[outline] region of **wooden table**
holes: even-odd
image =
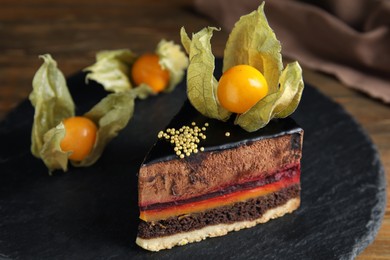
[[[66,76],[70,75],[93,63],[95,52],[105,49],[130,48],[138,53],[154,50],[157,43],[161,38],[173,40],[179,43],[179,28],[184,25],[188,32],[195,32],[208,25],[216,25],[215,23],[196,13],[193,9],[191,0],[172,0],[168,1],[146,0],[113,0],[109,1],[101,0],[90,1],[74,0],[26,0],[22,1],[2,0],[0,11],[0,121],[20,102],[27,97],[31,90],[31,82],[35,72],[41,64],[42,60],[38,59],[38,55],[50,52],[57,61],[59,66]],[[306,69],[304,73],[305,81],[315,86],[332,99],[340,104],[362,125],[378,148],[387,176],[387,182],[390,182],[390,107],[370,98],[363,94],[348,89],[332,77]],[[382,226],[374,242],[360,255],[358,259],[390,259],[390,204],[388,204]],[[216,32],[213,41],[214,54],[218,57],[222,55],[227,32]]]

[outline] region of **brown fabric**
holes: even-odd
[[[390,0],[345,0],[341,1],[331,0],[314,1],[284,0],[266,1],[265,10],[268,21],[282,44],[283,55],[298,61],[304,66],[334,75],[347,85],[364,92],[389,104],[390,101]],[[261,1],[255,0],[195,0],[195,5],[198,10],[216,20],[225,29],[230,31],[239,17],[256,9]]]

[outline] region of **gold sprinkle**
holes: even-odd
[[[200,147],[200,151],[204,152],[202,151],[204,151],[204,147]]]
[[[226,132],[225,135],[227,137],[231,136],[230,135],[230,132]]]
[[[198,150],[198,145],[201,139],[206,139],[206,135],[204,133],[207,129],[208,123],[205,123],[205,126],[201,128],[197,126],[195,122],[191,122],[191,126],[183,126],[177,129],[173,128],[168,128],[164,131],[160,131],[158,134],[158,138],[163,138],[170,142],[173,146],[174,151],[178,157],[183,158],[186,156],[190,156],[193,153],[197,153],[204,150],[203,147]]]
[[[203,124],[207,127],[209,126],[209,123],[205,122],[207,123]]]

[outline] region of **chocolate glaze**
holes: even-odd
[[[204,147],[207,152],[229,149],[243,145],[249,145],[255,141],[263,139],[272,138],[288,134],[300,133],[302,130],[295,122],[292,118],[276,119],[271,120],[267,126],[254,132],[248,132],[242,129],[241,127],[234,124],[234,117],[232,116],[230,120],[226,122],[208,118],[200,114],[187,100],[179,112],[171,121],[166,128],[175,128],[177,129],[185,125],[190,126],[193,121],[200,127],[203,126],[206,122],[210,124],[205,133],[207,137],[206,140],[202,140],[199,145]],[[177,157],[171,144],[165,140],[159,139],[153,146],[143,162],[143,166],[154,163],[176,159]],[[186,157],[184,160],[192,161],[199,156],[199,155]],[[226,132],[230,133],[229,137],[224,136]]]
[[[296,150],[300,150],[302,149],[301,144],[301,138],[300,134],[297,134],[295,133],[291,135],[291,149]]]
[[[271,176],[264,178],[256,180],[249,181],[244,183],[232,185],[221,189],[217,191],[206,194],[188,199],[182,200],[163,203],[158,203],[145,206],[140,206],[141,211],[149,210],[164,209],[169,207],[182,205],[185,204],[209,199],[239,191],[251,189],[273,183],[283,180],[290,179],[294,177],[298,174],[300,174],[300,165],[296,165],[292,167],[281,172],[278,172]]]

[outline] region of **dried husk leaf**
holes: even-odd
[[[44,144],[44,136],[46,132],[55,127],[65,118],[74,116],[75,106],[72,98],[67,87],[65,78],[61,71],[57,67],[56,61],[52,59],[51,55],[47,54],[40,56],[44,61],[44,62],[35,74],[33,81],[33,89],[29,97],[32,104],[35,109],[31,140],[31,151],[34,156],[41,158],[41,151]]]
[[[268,85],[268,95],[243,114],[237,115],[235,122],[247,131],[255,131],[267,125],[272,118],[283,118],[294,112],[300,100],[303,89],[302,70],[297,62],[290,64],[283,70],[281,51],[281,45],[269,25],[264,12],[264,1],[256,11],[241,17],[230,34],[224,52],[223,71],[237,65],[246,64],[258,69],[264,76]],[[216,116],[216,111],[224,111],[218,102],[215,95],[218,82],[210,76],[214,69],[213,65],[214,59],[211,53],[210,39],[214,28],[206,28],[193,36],[192,41],[182,28],[181,39],[183,45],[190,57],[190,62],[187,74],[188,96],[194,107],[205,116],[222,120],[220,116]],[[231,114],[227,111],[225,119]],[[196,79],[197,75],[202,79]]]
[[[49,170],[49,175],[53,171],[57,169],[61,169],[66,172],[68,168],[68,158],[71,154],[71,152],[65,152],[61,149],[60,144],[62,140],[65,136],[65,129],[63,123],[61,123],[44,134],[44,143],[42,148],[40,152],[40,156],[45,164]]]
[[[158,94],[148,85],[146,84],[142,84],[130,90],[134,95],[136,99],[137,98],[142,99],[142,100],[147,98],[150,96],[154,96]]]
[[[240,19],[235,25],[230,34],[224,51],[223,72],[236,65],[246,64],[254,67],[260,71],[264,76],[268,84],[269,89],[269,93],[277,92],[279,79],[283,66],[281,52],[281,44],[277,39],[273,31],[268,24],[264,11],[264,1],[257,10],[247,15],[242,16]]]
[[[220,106],[217,100],[216,91],[218,83],[213,74],[215,68],[214,65],[215,59],[213,54],[212,54],[210,41],[214,30],[218,30],[217,28],[211,27],[207,27],[192,36],[192,41],[188,36],[183,27],[181,30],[181,37],[183,45],[189,55],[190,63],[187,72],[187,92],[188,98],[193,106],[202,114],[207,117],[218,119],[224,121],[228,119],[231,113]]]
[[[251,132],[259,129],[267,125],[272,118],[283,118],[288,116],[294,112],[298,105],[301,97],[304,86],[302,78],[302,71],[298,63],[294,62],[295,63],[288,64],[284,70],[280,78],[280,89],[275,93],[268,95],[257,103],[250,109],[246,112],[237,116],[235,123],[239,125],[247,131]]]
[[[274,33],[269,26],[264,13],[264,3],[255,11],[242,17],[236,24],[230,35],[225,51],[224,66],[224,71],[232,66],[240,64],[247,64],[256,68],[261,71],[266,79],[269,89],[269,94],[263,99],[258,102],[251,108],[243,114],[237,116],[235,123],[250,132],[255,131],[267,125],[272,118],[283,118],[293,113],[298,105],[302,94],[303,89],[302,70],[297,62],[291,63],[282,71],[283,67],[281,53],[281,46]]]
[[[167,41],[163,39],[159,43],[156,49],[156,53],[159,57],[160,61],[160,64],[163,68],[168,70],[170,76],[168,86],[164,90],[164,92],[169,92],[173,91],[177,84],[181,82],[183,78],[185,71],[188,66],[188,59],[185,53],[181,49],[180,45],[174,44],[174,41]]]
[[[101,51],[97,53],[96,58],[96,62],[92,65],[83,70],[88,72],[85,80],[93,80],[99,83],[103,86],[106,91],[113,92],[119,92],[126,91],[132,88],[132,85],[129,79],[130,69],[131,65],[135,62],[136,56],[131,50],[125,49],[121,49],[119,50]]]
[[[62,121],[67,118],[74,116],[75,106],[68,90],[64,76],[58,68],[55,61],[48,54],[42,56],[44,63],[37,72],[33,81],[33,90],[30,95],[30,99],[35,109],[32,137],[32,144],[31,149],[34,155],[42,159],[45,164],[48,168],[50,173],[58,168],[67,171],[69,157],[71,153],[62,151],[60,144],[65,135],[65,129]],[[134,108],[134,99],[144,95],[152,90],[146,86],[141,86],[139,89],[110,94],[91,109],[85,116],[95,122],[98,127],[97,139],[92,151],[86,159],[80,162],[73,163],[77,166],[88,166],[94,163],[99,158],[103,151],[105,146],[117,135],[119,131],[125,127],[133,114]],[[104,55],[113,53],[103,53]]]
[[[192,42],[187,33],[186,32],[184,27],[182,27],[180,31],[181,41],[182,45],[184,48],[187,54],[189,55],[191,46],[191,42]],[[190,63],[191,63],[190,59],[189,62]]]
[[[272,114],[274,109],[276,105],[276,100],[280,97],[280,92],[277,92],[270,94],[258,102],[250,109],[244,113],[237,116],[234,123],[240,126],[248,132],[252,132],[257,130],[267,125],[272,118]]]
[[[88,112],[84,116],[92,120],[97,125],[98,129],[95,145],[90,153],[83,161],[77,162],[71,161],[72,165],[79,167],[85,167],[94,164],[100,157],[106,146],[128,123],[134,112],[134,102],[135,96],[134,92],[131,90],[126,92],[112,93],[103,99]],[[44,143],[40,153],[42,159],[49,170],[51,172],[57,169],[61,169],[67,172],[68,159],[72,152],[65,152],[61,149],[60,144],[65,135],[65,130],[64,126],[61,122],[58,126],[49,130],[44,136]]]
[[[105,147],[112,139],[118,135],[119,131],[126,127],[134,112],[134,103],[135,95],[131,90],[119,93],[112,93],[103,99],[88,112],[84,116],[90,119],[98,126],[98,130],[95,145],[90,153],[83,161],[71,163],[75,166],[80,167],[90,166],[98,160],[103,152]]]
[[[276,103],[277,104],[274,110],[274,117],[279,118],[284,118],[288,116],[293,113],[296,109],[300,101],[304,87],[304,83],[302,77],[302,70],[298,62],[294,62],[287,65],[282,74],[280,78],[280,86],[285,89],[284,94],[280,96]]]

